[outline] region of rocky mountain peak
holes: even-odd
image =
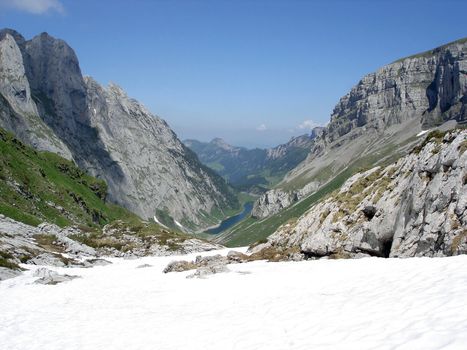
[[[0,40],[2,40],[7,34],[13,37],[16,42],[20,47],[23,46],[26,40],[25,39],[21,34],[14,30],[9,28],[5,28],[0,30]]]
[[[31,96],[31,108],[37,107],[34,113],[26,113],[12,102],[8,103],[0,99],[0,123],[24,141],[36,147],[42,142],[42,149],[57,151],[68,158],[73,158],[79,166],[94,175],[107,181],[109,189],[109,199],[128,208],[145,219],[152,218],[156,215],[170,216],[182,224],[188,231],[216,224],[222,216],[222,210],[238,205],[236,198],[223,180],[201,164],[196,157],[181,143],[165,121],[154,115],[139,102],[129,97],[122,88],[111,82],[106,89],[89,77],[83,78],[77,57],[73,49],[64,41],[43,33],[24,43],[24,49],[20,50],[5,30],[1,45],[10,48],[1,63],[0,69],[11,71],[15,74],[1,75],[4,79],[1,97],[11,100],[12,93],[4,92],[19,84],[26,97]],[[22,130],[32,130],[34,135],[21,135]],[[19,120],[16,125],[11,125],[14,120]]]
[[[229,151],[233,151],[239,148],[237,147],[235,147],[229,144],[224,140],[221,138],[215,138],[211,140],[210,143],[224,150]]]

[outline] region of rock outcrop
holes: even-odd
[[[267,242],[252,249],[256,252],[273,248],[295,248],[309,257],[351,257],[367,255],[385,257],[447,256],[467,253],[467,131],[455,130],[444,134],[437,132],[430,134],[424,144],[396,162],[384,168],[377,167],[365,172],[354,175],[337,191],[332,194],[325,200],[313,207],[295,222],[284,225],[268,238]]]
[[[128,97],[124,91],[113,83],[106,89],[90,78],[83,78],[76,53],[65,42],[43,33],[27,41],[19,34],[11,30],[2,30],[0,34],[0,126],[14,133],[19,139],[39,149],[53,152],[75,161],[79,167],[108,182],[110,200],[127,208],[146,219],[151,218],[158,213],[170,216],[189,230],[195,230],[216,224],[224,209],[235,207],[239,204],[232,191],[220,177],[199,162],[196,156],[180,142],[166,122],[151,113],[136,101]]]
[[[462,39],[427,52],[402,59],[381,68],[377,71],[366,76],[343,97],[335,107],[329,123],[313,141],[309,155],[302,163],[288,173],[277,188],[287,192],[295,191],[314,181],[318,190],[344,171],[350,173],[362,166],[367,167],[388,163],[392,159],[407,153],[417,141],[416,135],[422,131],[448,123],[447,128],[467,120],[467,39]],[[262,208],[258,211],[276,213],[273,209]],[[263,201],[263,207],[272,201]]]
[[[106,256],[130,258],[149,256],[164,256],[209,251],[224,248],[219,245],[210,243],[187,235],[173,233],[161,228],[142,223],[135,226],[119,221],[106,225],[103,229],[85,232],[77,227],[60,228],[54,224],[42,223],[36,227],[28,225],[0,215],[0,280],[17,276],[21,271],[20,264],[53,266],[62,267],[84,267],[102,266],[111,263],[99,257]],[[45,283],[55,283],[53,276],[43,275]]]
[[[72,158],[71,153],[67,147],[54,133],[39,116],[38,110],[33,98],[28,80],[26,74],[23,58],[20,48],[13,37],[9,32],[4,32],[0,37],[0,126],[14,133],[22,141],[31,145],[39,150],[44,150],[54,152],[68,159]]]
[[[288,207],[294,203],[299,201],[316,190],[319,186],[319,182],[311,182],[299,190],[287,191],[280,189],[275,189],[268,191],[262,195],[255,201],[251,214],[252,217],[258,219],[263,219],[278,213],[283,209]]]

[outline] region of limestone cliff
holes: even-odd
[[[426,52],[402,59],[381,68],[377,71],[366,76],[341,99],[334,109],[329,123],[314,141],[307,159],[287,174],[283,182],[278,185],[276,191],[287,193],[299,190],[304,186],[313,183],[314,188],[319,189],[338,175],[345,171],[386,163],[393,158],[406,154],[418,140],[415,136],[424,130],[439,126],[447,122],[451,127],[457,123],[464,123],[467,118],[467,39],[463,39]],[[278,211],[267,207],[263,203],[275,203],[269,198],[260,198],[255,208],[258,217],[263,218]],[[277,197],[266,193],[263,197]]]
[[[235,207],[238,203],[232,192],[222,179],[199,162],[196,156],[181,143],[166,122],[151,113],[136,101],[128,97],[123,90],[115,85],[104,88],[90,78],[83,78],[76,53],[65,42],[43,33],[27,41],[19,34],[11,30],[2,30],[0,34],[0,125],[13,132],[23,141],[39,149],[58,153],[76,162],[78,166],[96,176],[106,180],[109,186],[109,199],[131,210],[145,219],[158,215],[169,215],[182,224],[186,230],[195,230],[217,223],[224,209]]]
[[[339,190],[334,192],[325,200],[313,207],[296,221],[285,224],[269,237],[268,242],[255,248],[256,251],[271,247],[282,248],[295,248],[310,257],[320,257],[327,256],[348,257],[368,255],[388,257],[437,256],[447,256],[467,253],[467,131],[455,130],[444,135],[438,132],[430,134],[424,144],[414,149],[411,153],[385,168],[379,167],[352,176]]]

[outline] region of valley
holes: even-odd
[[[101,2],[73,3],[60,0],[0,1],[0,18],[18,29],[0,29],[0,349],[375,349],[464,349],[467,339],[467,270],[467,40],[446,29],[460,26],[461,3],[447,1],[448,17],[439,16],[439,4],[400,4],[401,12],[382,4],[333,4],[325,2],[140,2],[136,4]],[[426,27],[428,8],[440,23]],[[248,148],[241,145],[274,145],[268,148]]]

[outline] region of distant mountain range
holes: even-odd
[[[202,142],[190,139],[184,141],[185,145],[195,152],[202,163],[208,166],[226,179],[231,185],[240,190],[261,193],[280,181],[287,172],[294,168],[307,157],[311,147],[313,139],[319,135],[322,129],[318,127],[313,130],[311,134],[294,137],[288,142],[273,148],[267,149],[250,149],[230,145],[220,138],[216,138],[209,142]]]

